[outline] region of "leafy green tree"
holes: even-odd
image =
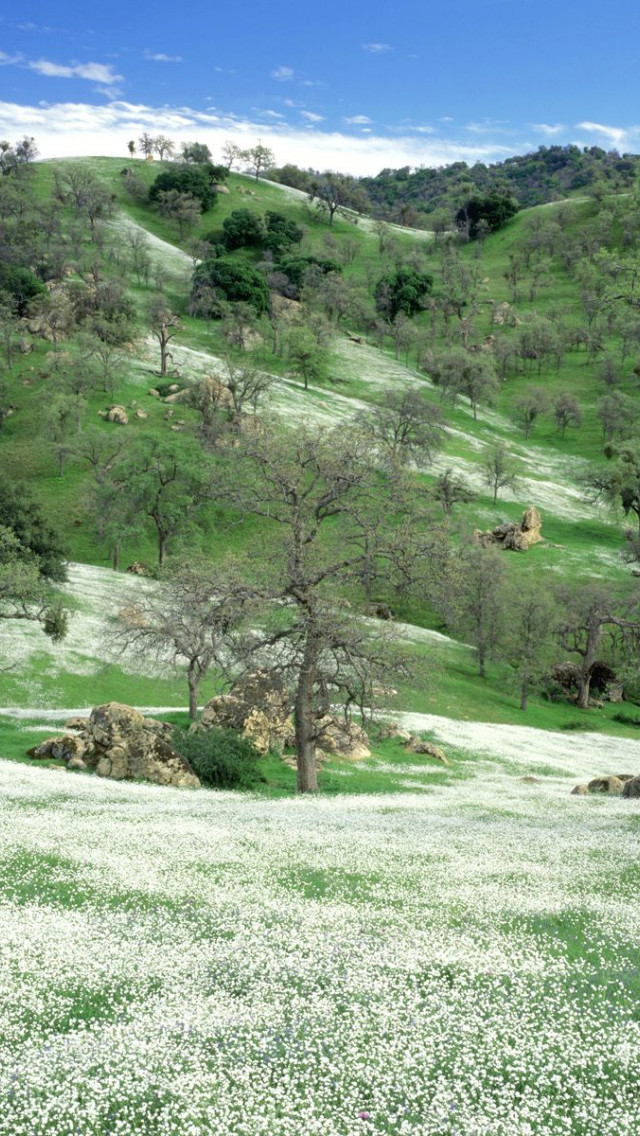
[[[384,312],[392,321],[401,310],[409,318],[426,307],[433,283],[433,277],[428,273],[419,271],[409,266],[404,266],[387,273],[379,279],[375,289],[375,296],[377,309]]]
[[[210,298],[210,314],[220,319],[225,310],[219,305],[231,302],[244,302],[252,305],[260,316],[268,311],[269,295],[266,279],[252,265],[227,258],[221,258],[204,260],[195,270],[192,298],[196,303],[201,298],[204,290],[208,290]]]
[[[18,544],[18,555],[21,560],[34,560],[40,576],[55,582],[63,582],[66,578],[65,550],[59,536],[26,486],[12,480],[0,471],[0,525],[11,532]]]
[[[274,211],[267,211],[265,215],[265,227],[264,246],[272,252],[276,257],[280,257],[294,245],[300,243],[304,235],[303,229],[294,222],[289,220],[283,215]]]
[[[233,210],[223,223],[223,241],[227,249],[232,250],[244,247],[260,247],[265,239],[265,229],[261,218],[255,213],[245,208]]]
[[[13,531],[0,524],[0,621],[26,620],[40,623],[44,632],[56,642],[63,638],[67,629],[67,614],[42,572],[37,557],[20,542]]]
[[[43,282],[28,268],[0,262],[0,294],[2,298],[3,306],[8,308],[10,313],[21,318],[25,316],[31,302],[37,297],[46,295],[46,289]]]
[[[202,207],[202,212],[208,212],[217,202],[217,195],[214,185],[216,178],[216,168],[208,163],[204,164],[182,163],[175,165],[159,174],[150,187],[148,198],[151,205],[157,201],[160,193],[174,190],[181,194],[189,194],[200,202]]]
[[[485,222],[484,232],[495,232],[504,226],[519,211],[519,205],[516,199],[509,194],[494,192],[483,196],[478,195],[471,198],[457,211],[456,220],[459,228],[465,228],[471,240],[477,239],[480,235],[479,222]]]
[[[329,225],[332,226],[335,216],[341,209],[348,208],[361,212],[367,208],[366,195],[357,179],[330,171],[328,171],[312,181],[309,195],[311,202],[315,202],[319,209],[327,213],[329,217]]]

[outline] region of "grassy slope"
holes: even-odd
[[[488,527],[503,518],[516,519],[524,504],[535,503],[535,477],[548,468],[551,480],[578,485],[585,461],[598,458],[601,444],[594,411],[600,392],[594,373],[579,355],[568,354],[559,374],[511,377],[501,391],[498,405],[488,413],[481,410],[477,424],[463,402],[446,415],[455,432],[451,435],[443,461],[479,472],[484,448],[498,439],[506,440],[519,462],[523,478],[522,496],[494,505],[485,492],[459,513],[465,527]],[[47,346],[39,343],[34,353],[18,360],[13,378],[19,398],[19,409],[8,421],[1,445],[8,468],[36,483],[45,506],[60,521],[73,558],[90,564],[105,565],[104,549],[99,548],[81,500],[85,476],[80,467],[70,464],[62,480],[56,476],[54,457],[45,443],[32,445],[48,384],[44,365]],[[544,509],[544,531],[548,543],[510,561],[511,571],[543,577],[550,571],[573,577],[596,573],[616,580],[628,573],[619,556],[623,544],[620,523],[605,516],[598,517],[576,497],[575,516],[556,516]],[[492,720],[520,721],[515,700],[497,671],[498,683],[483,683],[476,676],[466,651],[444,660],[434,676],[432,692],[411,694],[410,705],[416,709],[446,708],[448,714]],[[125,222],[141,224],[157,238],[173,247],[152,249],[154,260],[166,268],[166,290],[172,303],[183,308],[189,260],[176,246],[174,232],[160,217],[126,201],[119,174],[123,163],[113,159],[87,160],[116,195],[120,211],[112,223],[120,230]],[[316,251],[326,248],[327,224],[311,220],[306,205],[276,186],[232,174],[229,194],[220,197],[216,210],[200,219],[200,233],[219,227],[232,208],[276,209],[307,226],[306,246]],[[530,381],[578,393],[585,404],[585,425],[562,441],[553,425],[542,423],[526,443],[509,418],[513,402],[524,385]],[[389,352],[339,347],[334,370],[341,380],[336,395],[365,402],[377,398],[378,382],[426,382],[394,361]],[[132,417],[128,430],[165,435],[165,406],[145,394],[154,377],[154,348],[137,345],[114,390],[114,401],[143,406],[149,417],[142,423]],[[489,299],[499,301],[509,296],[503,274],[527,217],[522,213],[501,233],[486,241],[481,259]],[[339,242],[345,235],[358,243],[360,252],[344,273],[362,283],[379,261],[377,237],[363,227],[337,218],[330,236]],[[48,681],[44,661],[37,689],[51,705],[94,701],[90,680],[77,675],[68,685],[57,676]],[[233,543],[240,552],[260,529],[256,524],[227,532],[215,510],[210,511],[203,545],[214,558]],[[215,328],[187,318],[178,343],[216,354],[220,347]],[[577,290],[560,277],[542,292],[534,307],[543,313],[551,303],[562,302],[577,313]],[[135,689],[137,702],[167,704],[175,698],[175,686],[155,679],[155,691],[142,679]],[[534,702],[527,721],[544,726],[561,725],[567,718],[567,708]],[[24,703],[25,689],[13,675],[0,678],[1,704]],[[151,536],[124,548],[123,562],[139,558],[153,562],[155,549]],[[86,420],[98,423],[97,413],[112,399],[100,392],[91,398]],[[39,191],[44,194],[52,180],[54,163],[38,166]],[[330,386],[324,395],[308,395],[309,401],[335,408],[336,391]],[[138,171],[149,183],[158,172],[158,167],[139,162]],[[414,604],[410,617],[429,626],[431,615]],[[154,288],[132,287],[140,309]],[[575,225],[581,223],[592,204],[576,203]],[[487,302],[484,331],[490,334],[490,306]],[[121,681],[114,671],[109,680],[118,691]],[[605,729],[611,708],[599,715]],[[284,386],[277,397],[293,399]],[[427,394],[437,401],[438,394],[426,384]],[[412,242],[409,235],[399,240],[409,248]],[[632,394],[630,379],[622,387]],[[192,412],[179,410],[187,421]],[[283,362],[267,359],[269,367]],[[463,255],[474,256],[471,247]]]

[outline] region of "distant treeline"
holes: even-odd
[[[442,209],[453,215],[470,197],[498,193],[514,197],[521,208],[561,199],[576,191],[592,192],[599,187],[606,191],[619,192],[631,187],[640,169],[640,156],[605,150],[599,147],[581,148],[576,145],[541,147],[534,152],[488,165],[479,162],[470,167],[465,161],[442,167],[384,169],[376,176],[359,179],[359,188],[365,191],[370,204],[370,212],[383,219],[414,226],[427,225],[427,216]],[[290,164],[270,172],[274,180],[308,192],[318,175],[317,171],[301,169]]]

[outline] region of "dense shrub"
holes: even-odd
[[[485,224],[486,232],[494,232],[503,227],[520,209],[517,201],[512,195],[497,192],[482,196],[477,196],[470,199],[456,214],[456,221],[460,228],[467,227],[470,239],[475,239],[481,234],[481,222]]]
[[[15,314],[21,317],[26,315],[29,302],[37,296],[47,293],[43,282],[27,268],[5,263],[0,263],[0,294],[4,294]]]
[[[149,190],[149,201],[154,204],[159,198],[160,193],[172,190],[185,194],[190,194],[201,202],[203,212],[207,211],[214,206],[217,200],[217,192],[213,185],[220,180],[217,175],[221,168],[208,163],[198,165],[185,163],[175,165],[161,173],[154,181]]]
[[[60,582],[66,579],[65,553],[60,538],[43,514],[39,505],[35,502],[26,486],[9,480],[8,475],[0,473],[0,525],[10,531],[19,543],[21,555],[31,555],[35,558],[41,576],[56,582]]]
[[[221,789],[248,788],[263,779],[258,769],[257,763],[260,755],[251,742],[234,730],[219,728],[195,730],[192,734],[176,728],[173,737],[173,744],[176,750],[184,756],[204,784]]]
[[[227,249],[231,250],[243,247],[256,247],[262,245],[265,235],[264,226],[261,217],[245,208],[233,210],[223,223],[223,239]]]
[[[209,291],[213,297],[208,314],[215,318],[223,314],[221,305],[236,302],[249,303],[260,316],[267,311],[269,296],[266,280],[253,266],[248,263],[222,257],[214,259],[205,259],[198,267],[194,275],[193,299],[197,301]]]
[[[375,290],[376,306],[379,311],[384,311],[391,320],[401,311],[409,317],[426,307],[427,299],[432,287],[433,279],[431,275],[405,265],[385,274],[378,282]]]
[[[276,256],[280,256],[294,244],[300,243],[304,235],[303,229],[294,222],[289,220],[283,215],[274,211],[267,211],[265,215],[265,226],[266,232],[263,244]]]

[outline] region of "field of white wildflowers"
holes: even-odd
[[[520,781],[520,770],[483,763],[473,777],[431,790],[413,769],[414,793],[283,800],[112,783],[91,777],[0,761],[0,1136],[353,1136],[366,1133],[410,1136],[637,1136],[640,1129],[640,905],[639,802],[570,797],[571,780],[549,774],[533,785]]]

